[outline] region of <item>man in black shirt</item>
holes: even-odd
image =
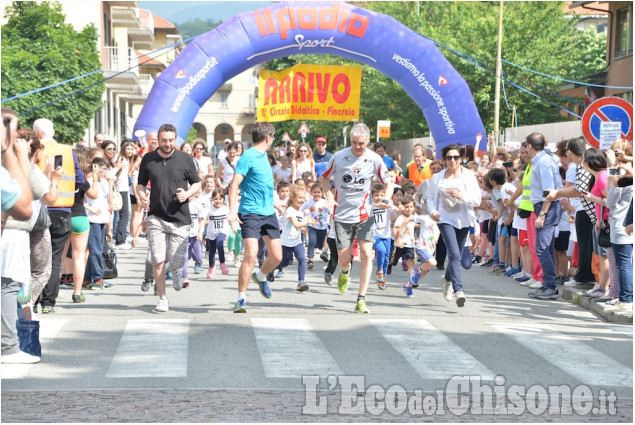
[[[158,131],[159,145],[158,149],[148,153],[143,157],[140,167],[137,187],[140,202],[145,208],[149,207],[147,222],[147,233],[157,290],[160,299],[154,311],[163,312],[169,311],[165,285],[165,262],[168,261],[172,270],[174,290],[180,291],[183,284],[182,267],[184,263],[191,218],[189,210],[188,199],[200,191],[201,185],[195,165],[191,156],[175,149],[176,129],[172,124],[163,124]],[[151,196],[145,190],[149,181],[151,185]]]

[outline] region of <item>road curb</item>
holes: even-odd
[[[586,309],[596,313],[609,322],[625,324],[633,324],[633,312],[618,310],[605,303],[594,302],[589,299],[582,296],[585,290],[574,287],[568,287],[560,286],[559,291],[564,299],[571,301]]]

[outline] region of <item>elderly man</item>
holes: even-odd
[[[338,281],[338,290],[344,294],[348,289],[352,246],[355,238],[357,238],[361,255],[360,282],[355,312],[370,313],[365,302],[365,297],[370,278],[372,265],[372,248],[374,240],[373,229],[374,220],[371,214],[370,195],[373,178],[377,177],[380,183],[385,185],[385,204],[393,195],[393,182],[381,157],[368,148],[370,131],[364,123],[357,123],[351,130],[351,147],[341,150],[333,155],[327,169],[320,178],[321,185],[326,196],[329,209],[334,212],[334,222],[340,270]],[[336,193],[335,198],[330,189],[330,178],[332,178]]]
[[[405,168],[402,176],[406,179],[412,180],[417,188],[421,183],[421,182],[431,178],[430,165],[432,161],[426,158],[424,149],[421,144],[416,144],[413,149],[413,161],[409,162]]]
[[[552,202],[545,198],[549,191],[562,188],[562,182],[557,161],[545,151],[545,140],[543,135],[539,133],[533,133],[527,136],[527,152],[533,166],[530,185],[531,189],[530,200],[534,206],[536,237],[535,243],[537,256],[543,271],[543,287],[529,295],[540,300],[558,299],[558,294],[556,279],[554,242],[555,236],[555,230],[561,218],[562,208],[560,202]]]

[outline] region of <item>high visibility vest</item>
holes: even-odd
[[[420,172],[417,165],[414,161],[408,164],[408,179],[413,181],[417,187],[424,181],[431,178],[430,165],[431,161],[427,160]]]
[[[75,168],[71,146],[53,142],[43,142],[44,148],[38,165],[41,170],[44,170],[46,163],[46,158],[53,156],[62,155],[63,159],[62,158],[63,175],[58,185],[57,198],[55,202],[51,207],[57,208],[64,207],[73,207],[75,199]]]
[[[525,210],[533,212],[534,210],[534,206],[530,200],[531,190],[530,182],[533,165],[528,165],[525,170],[522,181],[522,195],[521,200],[519,204],[519,208]]]

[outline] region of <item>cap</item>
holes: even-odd
[[[325,138],[321,136],[316,139],[316,143],[318,143],[322,142],[327,143],[327,142],[326,138]]]
[[[232,140],[228,138],[224,140],[224,143],[227,144],[232,142]]]

